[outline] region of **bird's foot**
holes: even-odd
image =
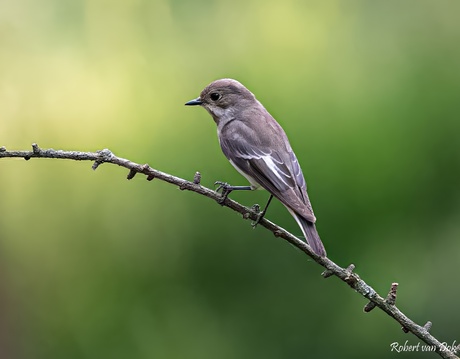
[[[260,211],[260,207],[257,203],[252,206],[252,210],[256,212],[258,212],[257,218],[255,221],[251,222],[251,226],[255,229],[260,222],[264,217],[266,212],[266,208],[262,211]]]
[[[270,204],[273,197],[273,195],[271,194],[267,203],[263,211],[260,211],[260,206],[257,204],[253,205],[252,209],[257,212],[258,212],[258,216],[256,220],[253,222],[251,224],[253,228],[257,228],[256,227],[264,217]]]
[[[219,204],[223,205],[228,196],[232,191],[233,190],[232,186],[225,182],[217,181],[214,184],[214,185],[219,187],[216,188],[216,192],[221,192],[221,197],[218,201]]]

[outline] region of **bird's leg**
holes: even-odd
[[[273,197],[273,195],[271,194],[263,211],[259,213],[257,219],[253,222],[251,224],[254,229],[264,217],[268,208],[269,205]]]
[[[217,192],[221,191],[221,197],[218,202],[219,204],[223,204],[226,199],[231,192],[237,190],[250,190],[254,189],[250,186],[232,186],[227,183],[219,181],[215,181],[215,185],[218,185],[216,192]]]

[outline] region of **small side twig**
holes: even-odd
[[[196,184],[200,184],[201,180],[201,173],[197,171],[194,176],[193,183]]]
[[[426,331],[428,332],[430,331],[432,326],[432,322],[431,321],[427,321],[424,326],[423,326]]]
[[[395,305],[397,296],[397,289],[399,284],[397,283],[392,283],[390,290],[385,300],[385,302],[391,305]]]
[[[364,306],[363,311],[367,313],[371,311],[376,307],[376,303],[375,303],[371,301],[369,302]]]

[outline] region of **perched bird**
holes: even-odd
[[[217,125],[217,131],[220,145],[224,154],[233,166],[250,182],[251,186],[232,186],[218,182],[222,185],[224,200],[231,190],[252,190],[261,187],[267,190],[271,194],[269,202],[273,196],[283,203],[299,225],[308,243],[316,254],[325,257],[326,253],[315,226],[316,221],[306,189],[306,183],[301,168],[284,131],[278,123],[248,89],[239,82],[232,79],[220,79],[209,84],[201,93],[199,97],[186,103],[189,106],[198,105],[203,107],[210,113]]]

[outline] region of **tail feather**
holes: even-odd
[[[297,222],[301,228],[307,242],[316,254],[322,257],[326,257],[326,251],[317,231],[315,224],[311,222],[306,220],[302,217],[297,214],[293,214]]]

